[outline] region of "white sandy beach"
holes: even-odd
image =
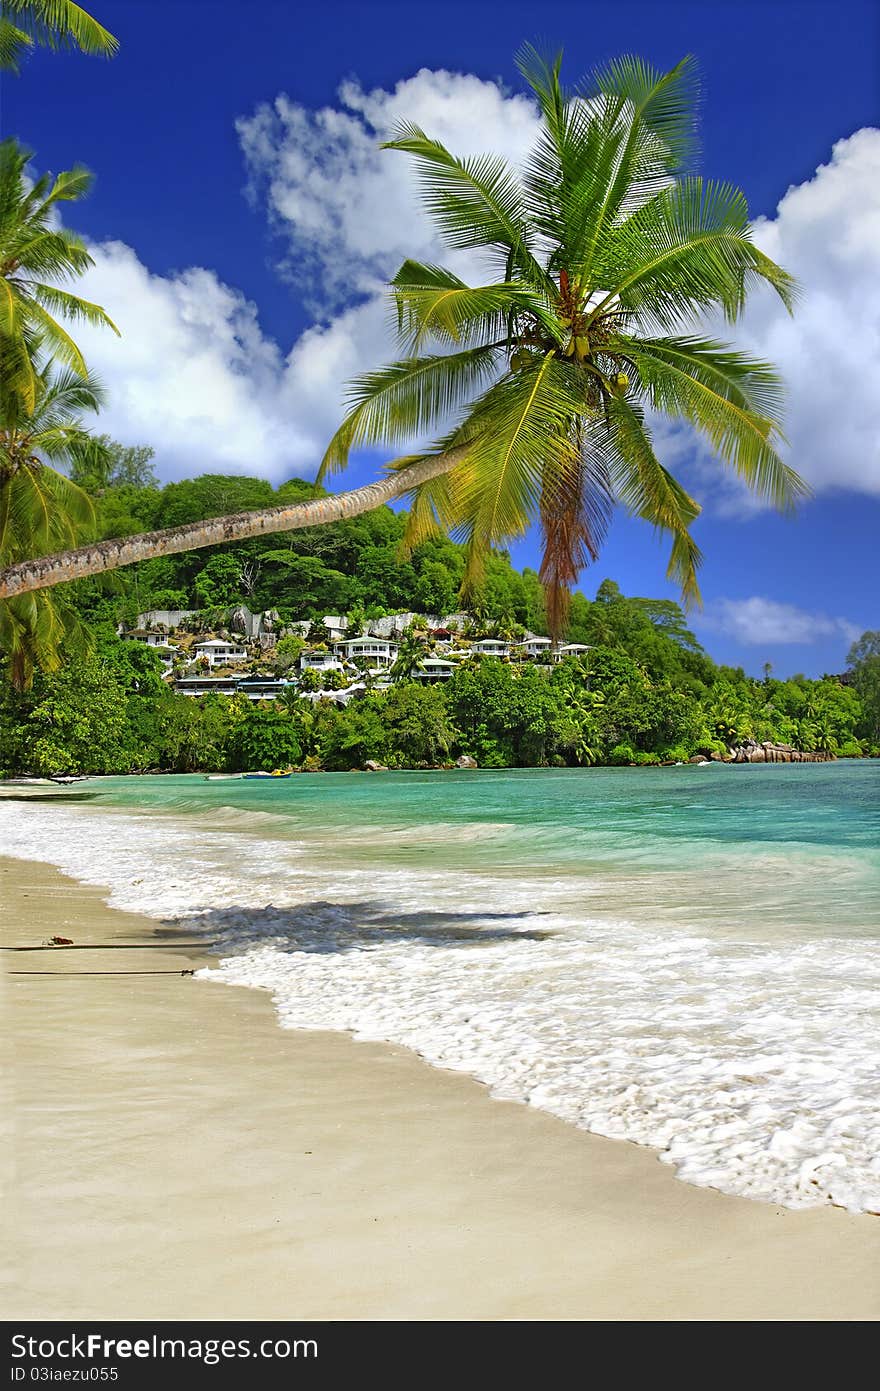
[[[473,1080],[432,1069],[402,1049],[280,1029],[267,994],[174,975],[8,975],[3,987],[7,1055],[4,1313],[8,1317],[471,1319],[871,1319],[880,1315],[880,1221],[829,1208],[797,1212],[684,1185],[648,1150],[591,1136],[530,1108],[494,1100]],[[0,861],[4,946],[34,946],[55,932],[94,949],[3,952],[6,971],[178,971],[200,960],[147,919],[110,910],[99,894],[38,863]]]

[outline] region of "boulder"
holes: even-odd
[[[475,759],[468,755],[461,755],[456,761],[455,766],[460,769],[477,769],[479,765]]]
[[[821,751],[801,751],[784,744],[774,744],[768,741],[759,745],[752,741],[747,742],[730,750],[729,761],[736,763],[790,763],[834,761],[836,755]]]
[[[373,760],[367,760],[365,763],[365,770],[371,772],[388,771],[388,766]]]
[[[697,754],[688,758],[688,763],[696,765],[706,763],[710,761],[705,755]]]

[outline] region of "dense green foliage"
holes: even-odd
[[[100,460],[104,445],[91,437],[82,416],[99,408],[103,396],[63,321],[113,325],[102,309],[62,287],[81,276],[94,262],[83,240],[59,223],[59,204],[82,198],[90,188],[91,176],[81,167],[35,178],[27,166],[31,155],[14,140],[0,141],[0,568],[77,545],[90,536],[92,507],[80,488],[58,469]],[[11,657],[10,677],[22,688],[28,687],[35,664],[48,671],[57,666],[61,648],[87,650],[65,595],[40,591],[0,600],[0,648]],[[15,10],[30,13],[35,24],[66,24],[65,12],[78,7],[31,3]],[[9,23],[0,14],[0,66]]]
[[[868,632],[851,652],[849,680],[757,680],[713,662],[690,631],[677,603],[626,597],[606,579],[593,599],[573,595],[568,638],[591,650],[555,665],[486,659],[465,661],[445,685],[417,682],[418,646],[403,640],[389,691],[371,691],[344,707],[302,699],[294,690],[276,704],[214,694],[195,700],[176,694],[161,678],[160,658],[146,646],[116,637],[116,624],[150,608],[199,608],[206,628],[236,603],[279,610],[282,622],[347,612],[355,621],[393,611],[453,610],[465,564],[462,549],[443,537],[426,540],[402,563],[397,551],[407,518],[386,508],[362,517],[280,538],[264,538],[147,562],[104,581],[84,580],[69,587],[70,603],[93,634],[92,654],[67,661],[57,671],[36,673],[32,690],[19,693],[0,681],[0,770],[31,773],[232,770],[294,766],[341,771],[374,760],[392,767],[436,766],[468,753],[482,766],[637,764],[676,760],[754,739],[855,757],[880,745],[880,635]],[[99,532],[166,524],[314,493],[315,486],[295,479],[275,490],[259,479],[209,475],[159,488],[151,476],[148,455],[104,442],[104,453],[77,473],[93,497]],[[534,571],[516,572],[504,553],[492,552],[473,614],[474,631],[504,634],[522,627],[546,633],[541,585]],[[284,636],[261,668],[285,676],[297,663],[304,639]],[[302,689],[332,688],[332,679],[305,672]]]
[[[407,515],[384,508],[333,524],[155,559],[119,572],[109,581],[82,581],[71,587],[85,615],[132,620],[137,612],[155,608],[213,608],[245,603],[253,610],[277,609],[283,622],[362,610],[368,619],[399,611],[441,613],[455,610],[464,569],[463,549],[445,537],[432,537],[417,547],[406,562],[399,556]],[[100,480],[84,468],[75,475],[94,497],[99,538],[182,524],[249,508],[280,505],[324,495],[324,488],[295,478],[275,489],[264,480],[242,476],[210,474],[159,487],[151,480],[148,460],[138,450],[123,450],[107,441]],[[515,572],[503,552],[490,555],[483,581],[470,608],[483,621],[545,629],[542,588],[535,571]]]
[[[880,745],[880,630],[867,631],[852,647],[848,656],[848,664],[852,672],[852,683],[862,703],[862,717],[856,732],[872,745]]]

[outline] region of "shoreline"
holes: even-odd
[[[404,1048],[279,1027],[268,992],[216,984],[177,974],[217,960],[155,921],[108,907],[101,892],[38,862],[0,859],[4,944],[35,945],[55,932],[86,948],[3,953],[9,1030],[9,1151],[6,1317],[469,1319],[873,1319],[880,1316],[880,1222],[829,1208],[795,1211],[685,1185],[650,1150],[589,1134],[525,1105],[491,1099],[484,1086],[460,1074],[437,1070]],[[175,974],[58,978],[11,971],[169,971]]]

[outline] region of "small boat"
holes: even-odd
[[[271,772],[261,771],[246,773],[242,775],[245,779],[269,779],[288,778],[292,776],[292,770],[285,771],[277,770]]]
[[[221,774],[205,775],[204,780],[208,781],[227,780],[240,780],[244,775],[240,773],[235,773],[233,774]]]

